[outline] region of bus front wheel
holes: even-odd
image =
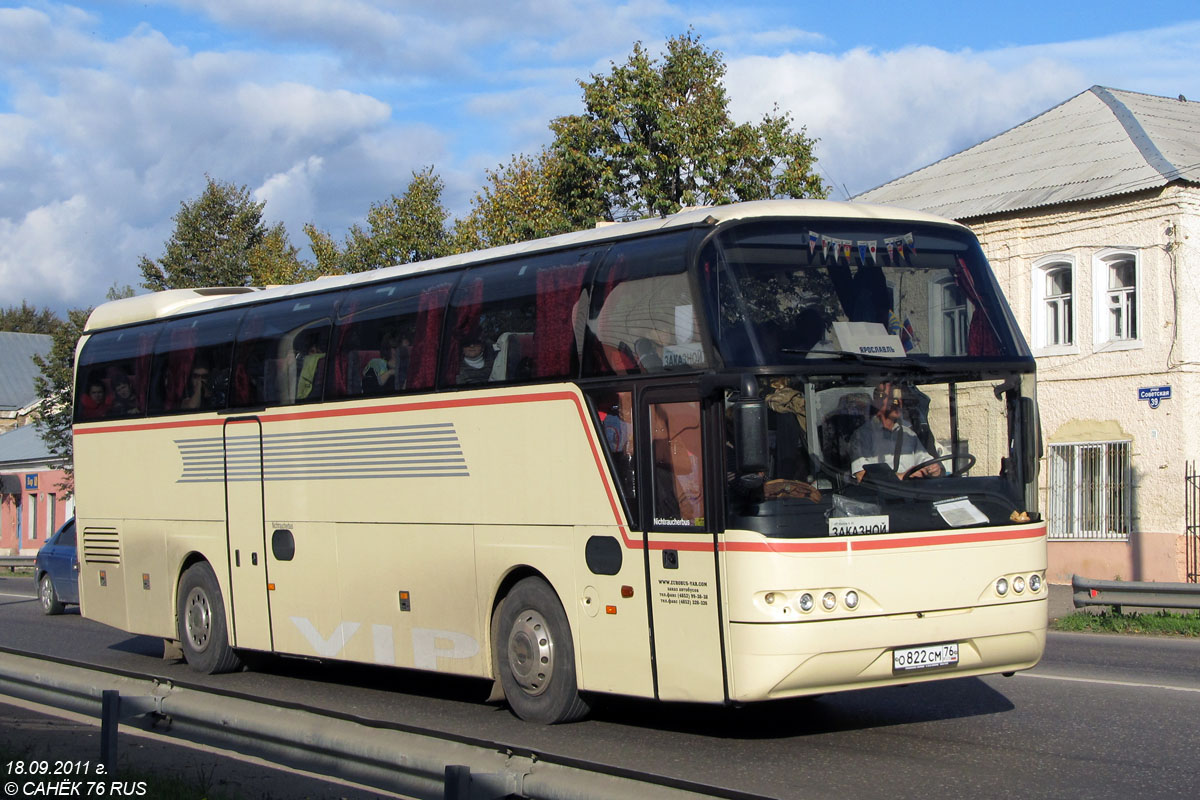
[[[216,576],[208,564],[201,562],[189,567],[184,573],[179,586],[177,614],[177,631],[185,659],[191,669],[201,673],[214,674],[233,671],[241,665],[240,659],[229,644],[224,606]]]
[[[550,724],[579,719],[587,713],[589,705],[579,696],[576,679],[573,643],[566,615],[556,595],[546,582],[538,578],[526,578],[516,584],[503,602],[493,637],[493,654],[507,701],[516,716],[531,722]]]

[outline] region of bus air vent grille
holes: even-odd
[[[112,564],[120,565],[121,561],[120,535],[117,529],[111,528],[89,528],[83,530],[83,560],[87,563]]]

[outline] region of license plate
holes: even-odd
[[[959,643],[946,643],[942,644],[897,649],[893,651],[893,672],[904,672],[952,666],[957,665],[959,658]]]

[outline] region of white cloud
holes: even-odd
[[[984,56],[966,51],[954,54],[928,46],[881,53],[859,48],[840,55],[814,53],[785,55],[775,58],[749,57],[730,61],[727,81],[733,114],[740,120],[756,120],[775,103],[792,114],[795,126],[806,126],[809,135],[821,139],[816,149],[825,179],[837,188],[830,196],[844,198],[926,165],[996,134],[1088,87],[1078,71],[1067,65],[1046,61],[1024,62],[1006,73],[992,66]]]

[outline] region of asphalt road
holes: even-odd
[[[0,646],[52,655],[371,718],[455,733],[556,755],[591,760],[778,798],[875,797],[980,797],[1195,798],[1200,791],[1200,641],[1051,633],[1044,661],[1034,670],[1009,678],[963,678],[934,683],[831,695],[815,700],[787,701],[730,709],[607,698],[585,722],[548,728],[521,723],[500,706],[485,704],[486,683],[397,670],[264,658],[251,671],[212,677],[195,675],[182,664],[161,660],[161,641],[126,634],[71,614],[44,618],[32,597],[32,580],[0,578]]]

